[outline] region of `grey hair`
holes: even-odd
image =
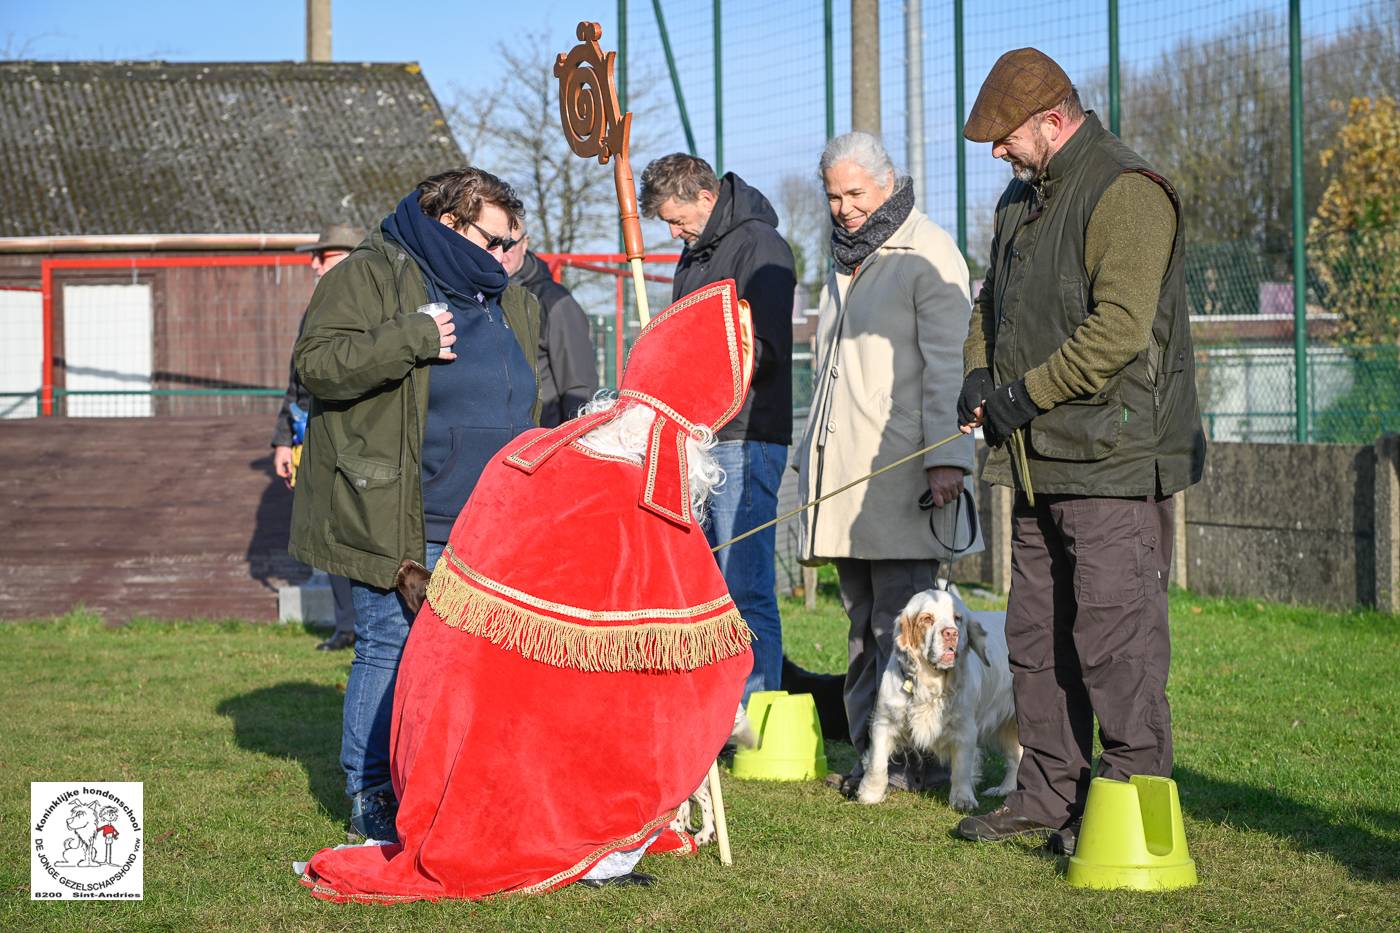
[[[827,173],[838,163],[848,161],[853,162],[869,174],[882,187],[891,185],[895,179],[895,167],[880,139],[874,135],[863,131],[853,131],[831,139],[824,149],[819,161],[819,177],[823,182]]]
[[[640,464],[647,448],[655,412],[644,404],[629,400],[619,416],[584,434],[578,441],[581,445],[606,455],[622,457]],[[718,464],[711,451],[716,442],[713,432],[706,426],[697,426],[697,436],[687,436],[686,441],[691,504],[697,522],[704,522],[711,493],[725,481],[725,472]],[[580,416],[611,410],[621,401],[609,390],[602,389],[578,411]]]

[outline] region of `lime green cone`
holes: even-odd
[[[1102,889],[1171,890],[1197,884],[1196,866],[1189,855],[1177,787],[1173,779],[1135,774],[1127,783],[1099,777],[1092,780],[1074,856],[1070,860],[1066,878],[1071,886]]]
[[[785,691],[762,691],[751,694],[746,711],[758,740],[757,748],[736,750],[731,772],[737,778],[785,781],[798,781],[822,778],[828,772],[823,741],[814,700],[810,694],[789,694]]]

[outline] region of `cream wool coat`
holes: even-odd
[[[816,386],[806,431],[796,453],[803,504],[958,431],[956,404],[962,381],[962,347],[970,320],[969,272],[952,237],[915,208],[903,224],[850,277],[833,270],[822,292],[818,321]],[[975,465],[974,439],[964,436],[801,513],[801,560],[810,564],[841,556],[868,560],[952,558],[936,541],[917,499],[928,489],[925,468],[954,465],[970,475]],[[954,545],[955,503],[939,509],[935,521],[941,541]],[[959,548],[968,542],[966,504],[955,529]],[[980,536],[956,556],[966,556],[982,549]]]

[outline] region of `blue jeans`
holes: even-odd
[[[346,774],[346,793],[352,798],[362,792],[383,787],[391,782],[389,747],[394,685],[400,660],[413,619],[396,590],[382,590],[359,581],[352,581],[352,594],[356,617],[354,655],[346,687],[343,715],[341,765]],[[443,552],[443,544],[427,543],[425,566],[431,570]]]
[[[754,667],[744,687],[743,702],[755,691],[780,689],[783,653],[780,616],[777,603],[774,555],[777,529],[771,527],[715,554],[730,594],[753,633]],[[712,498],[705,531],[712,547],[775,518],[780,481],[787,458],[787,448],[778,444],[753,440],[719,442],[712,451],[718,464],[726,471],[726,479]]]

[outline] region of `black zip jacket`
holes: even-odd
[[[790,446],[792,433],[792,320],[796,285],[795,264],[791,249],[777,230],[778,216],[764,195],[731,172],[722,177],[717,203],[701,236],[684,250],[674,273],[673,301],[710,283],[733,277],[740,299],[749,301],[754,323],[756,362],[750,393],[739,413],[717,433],[718,440],[759,440]]]

